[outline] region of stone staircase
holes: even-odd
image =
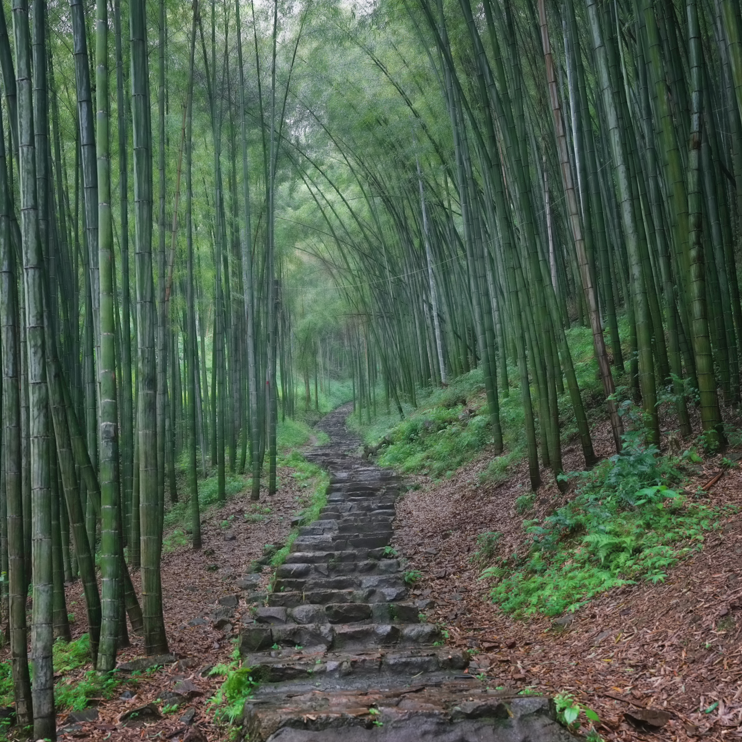
[[[327,415],[318,426],[330,436],[330,444],[316,447],[305,456],[329,471],[331,477],[327,503],[318,520],[301,529],[284,564],[278,568],[273,589],[262,606],[256,609],[240,631],[240,652],[262,684],[245,705],[243,732],[249,742],[411,742],[419,740],[446,742],[555,742],[574,738],[554,721],[553,707],[547,698],[494,692],[466,672],[469,660],[466,652],[445,647],[438,628],[422,620],[427,601],[413,602],[408,597],[402,563],[390,546],[400,481],[396,476],[349,453],[360,442],[345,429],[346,407]]]

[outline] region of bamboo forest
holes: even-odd
[[[742,726],[742,377],[742,6],[735,0],[0,0],[0,739],[309,742],[570,740],[739,739]]]

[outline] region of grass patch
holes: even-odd
[[[13,688],[11,664],[9,661],[7,662],[0,663],[0,706],[10,706],[13,702]]]
[[[62,678],[55,684],[55,704],[58,711],[78,711],[86,708],[91,699],[110,699],[123,681],[118,677],[112,674],[102,674],[94,670],[87,670],[80,679],[68,679]]]
[[[302,500],[303,508],[300,512],[301,521],[292,531],[283,547],[276,552],[271,561],[271,566],[275,568],[281,565],[285,560],[298,534],[298,528],[312,522],[318,518],[327,501],[327,494],[329,487],[329,474],[319,467],[307,461],[298,452],[294,451],[281,459],[281,464],[294,469],[292,476],[298,482],[300,487],[307,489],[308,493]]]
[[[102,674],[92,669],[86,671],[81,675],[77,673],[70,677],[71,673],[82,668],[90,662],[90,643],[88,634],[83,634],[79,639],[69,642],[57,640],[53,647],[53,665],[56,678],[54,692],[56,709],[60,712],[67,712],[86,708],[91,699],[109,699],[124,680],[112,674]],[[0,706],[14,706],[14,697],[11,662],[0,663]],[[4,733],[9,729],[9,723],[0,724],[0,739],[5,739]],[[29,669],[33,678],[33,663]]]
[[[87,671],[80,677],[64,677],[64,675],[79,669],[90,663],[90,645],[89,636],[86,632],[77,640],[69,642],[57,640],[53,648],[53,663],[55,673],[62,675],[55,684],[55,705],[59,711],[83,710],[91,699],[108,699],[122,683],[122,679],[111,674],[102,674],[92,669]]]
[[[378,416],[370,424],[362,425],[357,414],[352,415],[349,421],[350,427],[361,433],[368,444],[374,446],[384,439],[378,458],[379,465],[396,468],[404,473],[426,473],[436,477],[450,475],[459,467],[471,460],[480,450],[492,442],[491,424],[486,411],[480,409],[480,397],[483,390],[481,370],[475,370],[451,382],[450,387],[421,390],[418,397],[420,405],[417,410],[405,405],[405,419],[400,421],[398,415],[389,414]]]
[[[531,521],[523,522],[530,538],[523,553],[498,558],[482,573],[482,577],[496,581],[491,593],[492,600],[505,612],[520,616],[538,613],[553,615],[576,610],[597,594],[612,588],[642,580],[663,582],[668,569],[689,553],[701,548],[705,532],[715,527],[722,511],[689,500],[677,490],[701,458],[692,449],[679,456],[660,456],[657,448],[643,445],[637,433],[630,433],[625,437],[623,453],[603,462],[593,470],[570,475],[577,480],[577,493],[574,499],[541,522]]]
[[[314,433],[316,441],[317,441],[317,445],[326,445],[330,443],[330,438],[328,434],[324,431],[320,430],[316,430]]]
[[[76,640],[69,642],[58,640],[54,643],[53,650],[53,664],[55,673],[65,673],[80,668],[90,661],[90,645],[89,636],[86,632]]]
[[[289,449],[298,448],[307,444],[311,437],[311,429],[304,421],[287,418],[279,423],[276,434],[277,436],[277,446],[279,451]]]
[[[163,543],[163,552],[168,553],[186,545],[189,541],[184,530],[190,525],[190,507],[187,496],[167,509],[164,518],[164,529],[169,532]],[[294,466],[286,461],[292,450],[306,445],[311,440],[312,430],[308,423],[298,420],[287,419],[283,421],[279,421],[277,431],[278,460],[281,465]],[[214,469],[207,478],[198,480],[198,492],[200,511],[203,518],[208,509],[218,506],[218,478]],[[252,479],[247,473],[242,474],[226,472],[225,491],[227,500],[239,494],[250,491],[252,486]],[[182,494],[187,489],[185,484],[186,478],[187,457],[184,453],[177,465],[177,474],[179,478],[179,490]]]

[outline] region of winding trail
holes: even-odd
[[[360,441],[345,428],[346,406],[326,416],[316,427],[329,435],[330,442],[305,454],[308,459],[329,471],[331,478],[326,506],[317,521],[301,529],[284,564],[278,568],[274,587],[263,606],[256,609],[241,630],[240,651],[262,685],[244,707],[244,731],[249,742],[418,742],[563,742],[574,738],[555,722],[548,698],[510,695],[490,690],[465,672],[469,661],[466,652],[445,647],[438,628],[421,620],[425,605],[408,601],[402,562],[389,547],[401,481],[393,473],[366,462],[351,452]]]

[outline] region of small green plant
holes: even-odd
[[[168,704],[164,705],[161,709],[162,715],[166,715],[174,713],[178,710],[178,704]]]
[[[55,702],[58,710],[83,710],[92,698],[102,698],[107,699],[111,697],[122,680],[111,674],[99,674],[94,669],[85,672],[81,679],[73,679],[63,678],[55,684]]]
[[[68,642],[58,639],[53,646],[53,664],[55,673],[62,674],[76,669],[86,664],[90,659],[90,647],[89,636],[86,632],[76,640]]]
[[[163,540],[163,553],[165,554],[170,553],[178,549],[189,545],[189,541],[185,531],[181,528],[177,528],[165,536]]]
[[[252,669],[247,666],[240,666],[239,649],[234,649],[231,662],[217,665],[210,672],[210,676],[223,676],[224,680],[214,696],[209,701],[209,706],[216,710],[216,715],[231,723],[237,722],[241,717],[246,699],[254,692],[259,683],[253,676]]]
[[[395,548],[389,545],[384,547],[383,554],[384,558],[397,558],[398,554]]]
[[[485,532],[478,535],[476,539],[477,549],[473,555],[472,560],[483,564],[491,561],[496,556],[498,543],[502,535],[499,531]]]
[[[422,578],[422,574],[419,570],[413,569],[414,570],[409,570],[404,573],[403,577],[405,584],[409,585],[413,585]]]
[[[557,714],[557,719],[569,729],[575,732],[580,726],[579,718],[583,714],[590,722],[597,723],[600,721],[598,714],[592,709],[576,701],[572,695],[568,693],[563,693],[554,697],[554,701]]]
[[[13,701],[13,687],[11,666],[11,662],[0,663],[0,706],[10,706]]]
[[[379,718],[381,713],[378,708],[370,707],[367,712],[372,716],[372,725],[379,727],[383,726],[383,721]]]
[[[529,696],[538,696],[542,694],[531,686],[527,686],[518,692],[518,695]]]
[[[519,496],[515,502],[515,508],[517,513],[522,515],[533,509],[535,502],[535,495],[531,493]]]

